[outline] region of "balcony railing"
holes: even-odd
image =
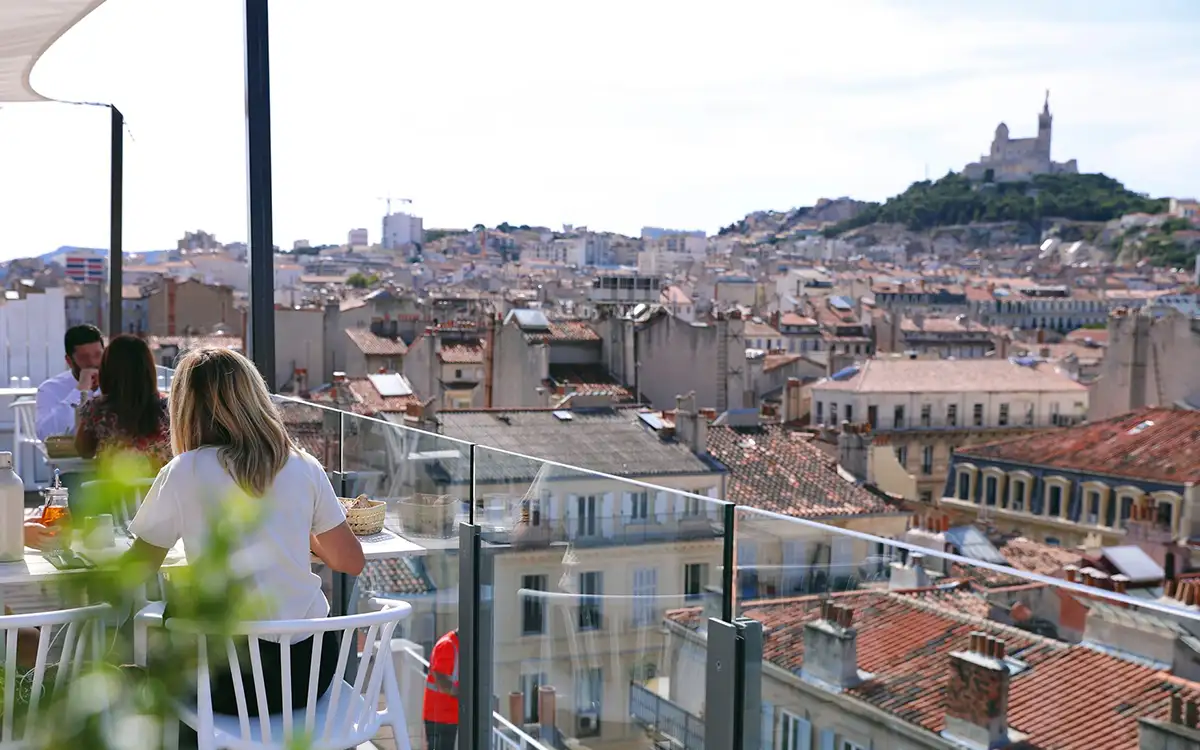
[[[731,614],[764,622],[761,747],[943,747],[944,734],[977,737],[981,746],[1025,741],[1029,746],[1083,748],[1096,736],[1123,738],[1111,746],[1135,749],[1138,735],[1172,733],[1172,695],[1200,701],[1200,674],[1186,657],[1200,628],[1200,576],[1154,580],[1163,559],[1150,547],[1141,580],[1133,581],[1080,552],[1077,565],[1036,573],[950,554],[932,531],[912,530],[902,513],[858,518],[850,530],[480,445],[390,422],[280,397],[278,402],[294,439],[323,461],[341,494],[365,493],[388,502],[387,526],[422,549],[385,570],[367,570],[357,588],[405,598],[415,608],[402,636],[427,651],[441,634],[459,625],[475,630],[486,645],[478,657],[492,691],[492,750],[563,747],[703,747],[709,617]],[[466,520],[484,529],[477,617],[461,621],[458,524]],[[984,673],[959,686],[953,680],[980,663],[1009,671],[1014,679],[995,683],[1004,701],[971,692]],[[413,682],[404,689],[413,743],[420,745],[421,670],[412,666]],[[1072,684],[1103,684],[1117,676],[1147,687],[1121,696],[1069,690]],[[1005,723],[977,718],[1007,704],[1007,736],[985,736]],[[579,516],[578,497],[612,498]],[[854,650],[821,640],[829,633],[858,640]],[[629,513],[629,497],[648,497],[647,510]],[[834,720],[841,712],[858,718],[850,723]],[[1080,717],[1069,728],[1060,717]]]

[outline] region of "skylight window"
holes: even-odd
[[[1149,428],[1154,426],[1155,423],[1151,420],[1145,420],[1129,430],[1127,434],[1132,435],[1137,435]]]

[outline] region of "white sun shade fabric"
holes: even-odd
[[[30,86],[30,72],[42,54],[69,29],[106,0],[0,0],[0,103],[49,101]]]

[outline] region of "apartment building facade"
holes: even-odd
[[[955,361],[891,358],[868,360],[860,366],[851,367],[811,386],[813,424],[835,426],[844,422],[869,424],[877,445],[890,445],[900,465],[915,478],[919,503],[936,504],[946,480],[952,454],[957,449],[1011,435],[1077,423],[1087,414],[1088,388],[1032,360],[1017,361],[984,359]]]

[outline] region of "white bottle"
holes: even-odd
[[[23,482],[13,469],[13,454],[9,452],[0,452],[0,562],[22,561],[24,557],[24,532],[25,510],[24,499],[25,491]]]

